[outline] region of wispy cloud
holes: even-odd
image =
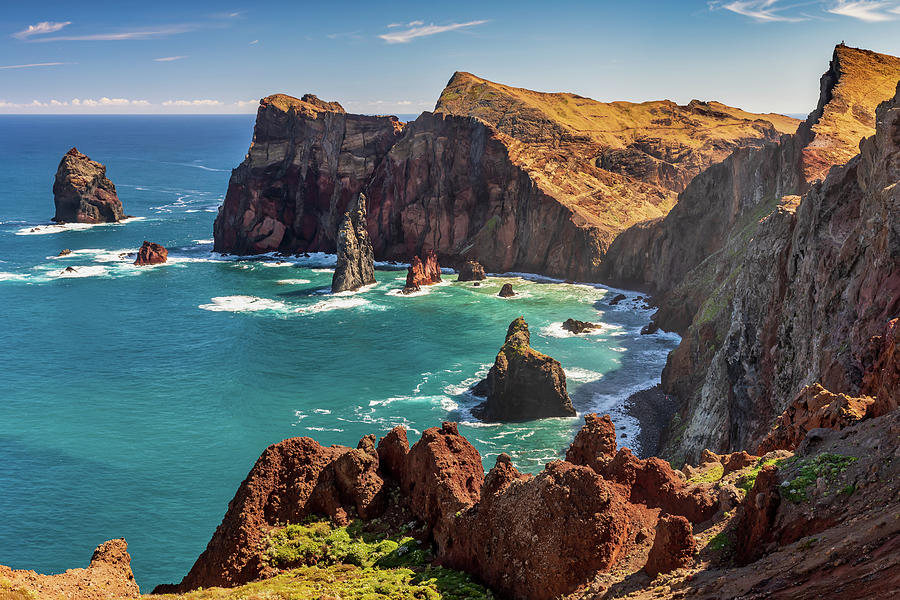
[[[188,58],[188,55],[180,55],[176,56],[163,57],[152,59],[156,62],[169,62],[176,61]]]
[[[44,22],[40,22],[34,25],[30,25],[24,30],[12,34],[12,37],[20,39],[26,39],[32,36],[38,35],[42,35],[56,32],[71,24],[71,21],[57,22],[46,21]]]
[[[220,101],[211,99],[197,99],[193,100],[169,100],[162,102],[162,106],[216,106],[224,104]]]
[[[900,14],[900,3],[874,0],[839,0],[835,5],[828,9],[830,13],[853,18],[868,22],[881,22],[896,20]]]
[[[254,45],[259,43],[259,42],[258,38],[257,40],[252,40],[254,41],[249,42],[249,45]]]
[[[102,33],[82,35],[72,35],[41,37],[28,40],[32,42],[67,41],[114,41],[138,39],[145,39],[157,37],[161,37],[195,31],[198,27],[190,25],[172,25],[172,26],[150,29],[140,29],[127,31]]]
[[[0,69],[18,69],[40,67],[56,66],[63,65],[71,64],[73,63],[59,62],[48,62],[46,63],[36,63],[17,65],[12,65],[0,66]]]
[[[477,20],[461,23],[453,23],[445,25],[436,25],[432,24],[426,25],[421,21],[412,21],[406,25],[407,29],[400,31],[394,31],[379,35],[378,37],[391,44],[400,43],[407,43],[416,38],[429,36],[441,33],[468,28],[484,24],[488,22],[487,20]]]
[[[716,2],[710,2],[710,9],[721,8],[752,19],[759,22],[797,22],[806,20],[806,17],[800,16],[792,16],[784,13],[789,9],[795,7],[789,6],[779,5],[779,0],[737,0],[726,3]]]
[[[104,97],[95,98],[74,98],[70,100],[61,100],[57,99],[24,101],[19,102],[0,100],[0,113],[52,113],[85,114],[120,113],[125,114],[154,113],[158,114],[249,113],[254,112],[260,104],[258,100],[241,100],[230,102],[215,99],[169,100],[153,102],[145,99],[135,99],[120,97]]]

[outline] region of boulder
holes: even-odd
[[[168,250],[159,244],[146,241],[144,241],[137,254],[134,265],[141,266],[159,264],[167,262]]]
[[[60,251],[57,256],[60,257],[66,256],[71,254],[73,252],[69,249],[67,248]]]
[[[498,294],[499,297],[505,297],[503,298],[512,297],[516,295],[516,294],[513,290],[511,283],[505,283],[501,288]]]
[[[396,426],[385,436],[380,440],[377,447],[377,451],[380,467],[383,473],[387,476],[397,481],[401,481],[404,473],[406,457],[409,451],[409,445],[405,428],[401,426]]]
[[[463,263],[458,272],[458,281],[462,282],[473,281],[480,281],[486,279],[486,277],[483,266],[478,261],[470,259]]]
[[[584,414],[585,423],[576,435],[565,456],[567,462],[590,467],[599,473],[608,462],[615,456],[617,448],[615,429],[610,417],[608,414],[601,417],[594,413]]]
[[[125,217],[122,204],[117,195],[114,184],[106,177],[106,167],[100,163],[92,160],[73,147],[64,155],[59,164],[53,188],[54,200],[56,210],[53,220],[59,223],[69,222],[90,223],[113,223],[119,221]]]
[[[602,327],[600,324],[582,321],[571,318],[568,318],[562,325],[563,329],[575,334],[579,334],[593,331]]]
[[[693,561],[693,556],[697,550],[696,542],[693,536],[691,523],[684,516],[661,514],[657,522],[655,539],[649,553],[647,562],[644,568],[645,572],[652,577],[662,573],[667,573],[673,570],[690,565]]]
[[[626,299],[626,295],[620,293],[615,296],[609,301],[609,306],[613,306],[617,305],[622,301]]]
[[[541,418],[575,416],[576,412],[573,408],[566,389],[566,376],[558,361],[531,348],[528,326],[523,317],[518,317],[509,326],[504,344],[486,378],[473,389],[475,394],[486,396],[486,401],[473,410],[473,414],[484,421],[524,421]]]

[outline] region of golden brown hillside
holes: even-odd
[[[726,157],[737,147],[756,146],[795,131],[799,121],[782,115],[751,113],[716,102],[692,101],[684,107],[667,100],[640,103],[622,102],[605,103],[568,93],[542,93],[492,82],[461,71],[452,77],[436,104],[436,112],[477,117],[511,138],[510,157],[527,171],[545,192],[568,205],[583,218],[584,224],[597,226],[603,246],[621,229],[642,220],[663,216],[674,206],[677,194],[702,170]]]

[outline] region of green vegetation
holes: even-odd
[[[500,220],[498,216],[493,216],[485,222],[484,228],[490,233],[494,233],[500,224]]]
[[[794,457],[783,461],[785,465],[798,465],[798,475],[792,479],[785,481],[782,485],[781,492],[782,496],[795,504],[808,500],[807,491],[810,486],[814,485],[819,477],[823,477],[828,482],[833,481],[846,470],[848,466],[858,459],[854,457],[828,453],[824,453],[814,457],[798,460]]]
[[[712,467],[704,471],[693,476],[686,481],[690,483],[712,483],[721,480],[724,474],[724,469],[723,465],[719,463],[715,463]]]
[[[802,550],[808,550],[819,540],[815,537],[811,537],[801,542],[798,547]]]
[[[433,556],[430,548],[403,532],[392,534],[375,522],[365,525],[358,520],[345,527],[337,527],[327,521],[309,519],[301,523],[288,525],[271,533],[265,540],[265,563],[277,569],[289,569],[269,579],[230,589],[215,588],[195,591],[179,596],[158,596],[158,598],[178,598],[184,600],[247,600],[251,599],[288,600],[331,598],[352,600],[493,600],[492,593],[463,573],[431,565]]]
[[[734,540],[728,531],[722,531],[711,538],[707,545],[707,549],[727,555],[731,554],[734,549]]]
[[[781,461],[777,459],[766,459],[760,458],[750,469],[747,473],[740,477],[736,483],[736,486],[740,489],[744,491],[745,495],[750,492],[754,484],[759,473],[764,466],[772,464],[777,464]]]

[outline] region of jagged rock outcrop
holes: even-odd
[[[570,318],[562,323],[563,329],[572,333],[577,334],[585,333],[593,331],[602,327],[601,325],[594,323],[582,321]]]
[[[506,283],[501,286],[500,290],[497,296],[505,298],[513,297],[517,295],[510,283]]]
[[[571,591],[596,573],[609,568],[624,552],[632,519],[630,515],[633,509],[615,491],[611,485],[591,469],[561,461],[553,461],[536,477],[521,475],[511,464],[508,456],[501,455],[485,480],[484,492],[477,507],[463,512],[454,519],[452,534],[437,539],[439,560],[442,564],[474,574],[503,596],[536,600],[552,600]]]
[[[120,600],[126,598],[140,598],[140,592],[133,575],[126,541],[122,538],[106,541],[94,550],[89,566],[85,568],[70,569],[60,574],[44,575],[24,570],[16,570],[0,565],[0,597],[13,600],[33,598],[69,598],[81,600]]]
[[[486,421],[524,421],[548,417],[576,416],[566,389],[566,376],[559,362],[531,348],[528,326],[523,317],[518,317],[509,326],[504,343],[486,378],[476,385],[473,391],[476,395],[486,396],[486,401],[473,410],[473,414]]]
[[[490,272],[527,271],[581,280],[595,279],[600,259],[615,234],[630,223],[665,214],[688,179],[735,148],[774,139],[797,126],[795,120],[776,115],[756,115],[714,103],[693,102],[683,108],[670,102],[605,104],[567,94],[541,94],[489,82],[466,73],[456,73],[431,113],[425,113],[404,128],[395,118],[349,115],[336,103],[323,103],[310,94],[299,100],[281,94],[262,99],[250,154],[234,172],[215,228],[215,251],[248,254],[278,250],[286,253],[336,249],[333,232],[351,197],[364,189],[369,199],[369,228],[376,258],[404,260],[429,248],[457,262],[478,255]]]
[[[876,382],[891,379],[894,363],[891,322],[900,310],[900,233],[895,216],[900,208],[900,93],[876,110],[876,133],[860,143],[860,154],[844,166],[832,168],[827,179],[813,185],[802,198],[786,197],[775,210],[730,240],[724,251],[707,260],[701,267],[720,274],[720,282],[701,307],[677,350],[671,354],[662,378],[665,389],[683,400],[679,421],[672,426],[667,447],[669,454],[696,455],[704,446],[719,451],[756,447],[804,386],[817,382],[833,393],[856,397],[875,394],[875,407],[895,404],[897,392]],[[872,414],[885,414],[878,407]]]
[[[122,204],[118,197],[114,184],[106,176],[106,167],[101,163],[94,161],[73,147],[64,155],[59,164],[53,187],[54,201],[56,210],[53,220],[59,223],[71,222],[90,223],[115,223],[125,218]]]
[[[358,289],[363,286],[375,283],[374,270],[374,254],[367,230],[366,211],[366,198],[361,192],[350,205],[345,213],[337,234],[337,261],[332,283],[332,292],[336,293]]]
[[[403,294],[409,294],[415,292],[420,291],[421,287],[435,284],[441,282],[441,268],[438,262],[436,253],[432,250],[424,254],[424,261],[418,256],[413,256],[409,266],[405,285],[403,289]]]
[[[875,400],[870,397],[855,398],[842,394],[833,394],[818,384],[803,388],[781,415],[777,419],[773,428],[758,447],[756,453],[762,455],[777,449],[793,450],[801,443],[811,429],[825,428],[839,430],[865,417],[868,409]]]
[[[133,264],[137,266],[160,264],[167,262],[168,254],[167,249],[160,244],[144,241],[141,247],[137,252],[137,256]]]
[[[644,569],[652,578],[661,573],[667,573],[675,569],[689,565],[693,562],[693,556],[697,549],[691,524],[685,517],[662,514],[657,521],[656,534]]]
[[[323,102],[310,93],[299,99],[277,93],[261,100],[251,146],[245,159],[232,173],[225,199],[214,224],[214,251],[237,254],[254,254],[276,251],[288,253],[319,251],[335,252],[338,224],[350,204],[364,188],[376,167],[401,134],[403,126],[395,117],[379,117],[349,114],[336,102]]]
[[[458,276],[457,280],[461,282],[474,281],[481,281],[486,279],[484,268],[477,260],[466,260],[458,270]]]

